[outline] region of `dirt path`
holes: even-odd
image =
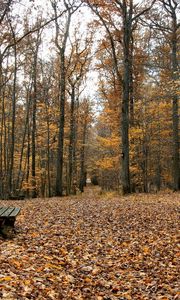
[[[20,300],[33,299],[39,300],[48,299],[112,300],[117,299],[122,300],[135,299],[164,300],[178,299],[178,260],[179,256],[178,247],[178,207],[180,195],[176,193],[155,195],[132,195],[124,198],[100,195],[98,190],[87,188],[84,194],[73,197],[42,199],[23,201],[0,201],[0,205],[9,204],[23,207],[16,223],[18,232],[13,240],[0,240],[0,299],[16,299]]]

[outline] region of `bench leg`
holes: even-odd
[[[5,238],[11,238],[15,232],[14,226],[15,220],[15,218],[13,217],[11,218],[3,218],[5,219],[1,220],[0,225],[0,234]]]
[[[11,217],[6,219],[4,224],[5,226],[9,226],[13,228],[14,228],[15,221],[15,217]]]

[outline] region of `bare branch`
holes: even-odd
[[[12,2],[12,0],[10,0],[5,4],[5,8],[3,12],[1,17],[0,18],[0,25],[2,23],[6,15],[9,10],[10,6]],[[3,5],[2,3],[1,5]]]
[[[135,16],[132,18],[132,21],[136,20],[142,15],[149,11],[153,6],[156,1],[157,0],[153,0],[150,6],[146,8],[140,12]]]
[[[6,47],[2,53],[1,55],[1,59],[2,59],[8,49],[14,46],[20,42],[27,36],[35,32],[40,30],[41,29],[42,29],[49,24],[62,16],[67,10],[64,10],[62,13],[49,20],[45,22],[41,25],[31,30],[30,30],[20,37],[21,38],[16,39],[16,41],[6,46]]]

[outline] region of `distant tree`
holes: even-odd
[[[119,101],[121,106],[121,138],[122,142],[121,161],[121,175],[122,191],[124,195],[131,192],[130,176],[129,163],[129,104],[131,98],[131,106],[132,104],[132,70],[133,32],[137,23],[141,16],[148,12],[152,7],[155,1],[151,1],[150,5],[143,8],[138,9],[138,5],[134,5],[133,0],[127,1],[114,0],[110,3],[109,1],[104,1],[101,3],[94,3],[94,1],[89,0],[85,1],[92,10],[99,18],[100,21],[106,30],[108,37],[110,41],[112,54],[113,63],[117,78],[119,86],[122,86],[122,93],[119,88],[120,93],[119,97]],[[117,40],[122,48],[123,54],[122,60],[123,66],[122,75],[119,66],[119,62],[117,54],[116,45]],[[118,18],[122,20],[122,25],[117,24],[117,22],[113,21],[112,14],[109,13],[109,11],[113,12]],[[114,35],[114,31],[117,31],[119,33],[118,38]],[[132,105],[130,109],[133,109]],[[116,27],[119,25],[119,28]]]
[[[178,51],[180,51],[180,46],[179,48],[180,40],[180,36],[178,35],[178,31],[180,28],[180,22],[178,22],[178,9],[180,14],[180,3],[178,6],[178,1],[172,0],[168,1],[162,0],[164,1],[161,1],[164,7],[166,12],[170,17],[171,20],[169,26],[170,36],[170,40],[171,54],[170,52],[171,60],[171,79],[174,85],[174,90],[171,92],[173,93],[172,98],[172,108],[173,130],[173,181],[174,189],[175,191],[180,190],[180,167],[179,144],[179,111],[178,107],[179,97],[176,86],[178,85],[180,88],[178,81],[180,77],[179,74],[179,66]]]
[[[90,121],[90,111],[91,113],[90,104],[88,100],[89,99],[84,99],[81,104],[81,108],[80,112],[81,118],[81,130],[80,149],[80,169],[79,174],[80,172],[79,181],[79,188],[82,193],[84,191],[84,187],[86,184],[87,167],[86,160],[87,149],[88,133],[88,128]]]
[[[180,168],[179,145],[179,97],[178,93],[179,85],[179,59],[178,59],[180,48],[179,46],[180,40],[179,34],[180,24],[179,20],[180,6],[179,2],[175,0],[168,0],[170,1],[162,0],[157,0],[157,10],[162,9],[161,17],[158,17],[156,11],[151,17],[151,27],[157,32],[161,32],[162,38],[166,47],[166,53],[164,50],[164,56],[168,57],[168,64],[161,65],[161,67],[166,73],[166,78],[168,78],[168,83],[169,87],[168,91],[166,95],[170,96],[172,99],[172,122],[173,124],[172,129],[172,133],[173,141],[172,139],[173,158],[172,169],[173,183],[173,187],[175,191],[180,190]],[[160,62],[161,60],[160,56],[159,58]]]
[[[64,139],[65,105],[66,82],[66,67],[65,63],[66,61],[65,57],[68,37],[69,35],[69,30],[72,16],[78,8],[79,6],[76,5],[76,1],[72,1],[72,2],[64,0],[63,2],[66,9],[66,14],[65,23],[62,30],[60,30],[60,25],[59,25],[57,16],[58,16],[57,9],[58,11],[58,3],[55,1],[51,1],[54,12],[56,18],[55,19],[56,32],[55,43],[57,48],[60,61],[60,67],[59,90],[59,112],[60,110],[59,119],[59,128],[58,141],[57,160],[56,183],[56,196],[62,196],[63,192],[63,159],[64,143]]]
[[[71,99],[70,106],[70,121],[69,128],[70,126],[69,139],[69,144],[68,163],[69,167],[68,174],[68,180],[67,187],[68,193],[75,192],[73,188],[73,182],[77,181],[76,175],[76,158],[77,136],[77,111],[79,107],[80,88],[87,73],[89,69],[91,49],[92,40],[91,36],[85,38],[85,43],[77,37],[77,32],[75,32],[74,37],[74,41],[71,45],[71,52],[69,56],[68,64],[67,69],[67,90],[69,94]]]

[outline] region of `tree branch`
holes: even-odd
[[[0,25],[2,23],[8,11],[12,1],[13,0],[9,0],[6,4],[4,11],[1,17],[0,18]]]
[[[17,39],[16,40],[16,41],[6,46],[6,47],[2,53],[1,55],[1,59],[2,59],[8,49],[14,46],[20,42],[27,36],[43,28],[49,24],[62,16],[67,10],[64,10],[62,13],[49,20],[45,22],[41,25],[31,30],[30,30],[24,34],[24,35]]]
[[[149,11],[153,6],[156,1],[157,0],[153,0],[150,6],[146,8],[140,12],[135,16],[132,18],[132,22],[137,19],[142,15]]]

